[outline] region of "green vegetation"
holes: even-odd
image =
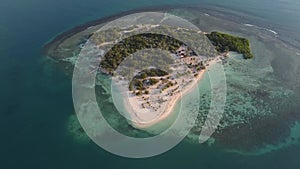
[[[170,74],[165,71],[159,69],[151,68],[153,69],[149,69],[141,71],[141,73],[139,73],[139,74],[135,76],[135,78],[140,79],[144,79],[148,77],[159,77],[169,75],[167,74]]]
[[[137,94],[135,95],[139,96],[143,94],[142,91],[139,91],[135,93]]]
[[[151,86],[156,84],[160,81],[158,79],[152,78],[150,77],[160,77],[168,75],[168,73],[162,70],[158,69],[157,69],[151,68],[153,69],[149,69],[141,71],[141,72],[134,77],[132,81],[130,81],[129,86],[129,90],[132,91],[135,89],[138,90],[144,90],[149,86]]]
[[[206,35],[215,47],[216,45],[216,50],[219,52],[223,52],[234,51],[243,54],[245,59],[249,59],[254,57],[252,53],[251,54],[250,43],[248,39],[247,39],[226,34],[217,32],[211,32],[211,33]]]
[[[168,36],[164,35],[146,33],[144,34],[140,34],[136,35],[126,38],[112,47],[106,54],[102,60],[100,64],[100,65],[103,69],[107,70],[108,73],[112,73],[126,57],[140,50],[146,49],[157,48],[168,51],[172,53],[175,53],[176,51],[183,43],[178,40]],[[135,64],[139,64],[138,62]]]
[[[154,78],[149,78],[151,79],[147,79],[143,80],[143,83],[148,85],[151,86],[156,84],[160,81],[159,80]]]
[[[147,89],[145,88],[143,83],[139,80],[133,80],[131,85],[130,83],[131,89],[133,88],[131,87],[135,87],[135,89],[139,90],[143,90]]]
[[[166,90],[166,89],[175,85],[175,84],[170,81],[162,88],[162,91]]]

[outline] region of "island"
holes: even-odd
[[[243,54],[245,59],[253,58],[250,48],[250,43],[247,39],[217,32],[210,33],[179,28],[173,30],[167,26],[144,24],[146,25],[135,25],[124,28],[115,28],[82,36],[100,48],[106,49],[110,48],[103,56],[99,56],[100,60],[99,66],[94,68],[93,72],[95,71],[111,77],[122,95],[121,95],[126,112],[130,117],[130,124],[136,128],[141,129],[150,127],[165,119],[172,113],[173,109],[180,98],[193,89],[195,85],[201,80],[206,70],[215,63],[226,59],[228,51],[234,51]],[[186,36],[185,42],[179,40],[168,35],[151,33],[142,33],[134,34],[140,30],[149,30],[167,32],[174,34],[178,31],[186,35],[195,34],[193,37]],[[201,53],[199,54],[185,43],[193,44],[194,40],[203,42],[197,45]],[[66,61],[75,64],[76,58],[71,57],[67,58],[60,58],[60,60]],[[148,49],[152,51],[137,54],[136,58],[129,57],[140,51],[144,51]],[[123,38],[118,41],[114,41],[120,37]],[[58,53],[56,51],[50,53]],[[151,67],[150,65],[156,65]]]
[[[178,102],[166,101],[161,108],[154,103],[160,101],[150,96],[162,96],[161,101],[174,98],[166,95],[178,86],[183,88],[176,89],[184,95],[189,91],[189,86],[182,86],[186,82],[179,81],[176,76],[172,79],[180,67],[175,66],[182,60],[183,66],[191,72],[182,75],[194,80],[189,83],[189,85],[197,83],[200,91],[201,102],[199,103],[200,109],[194,126],[187,136],[187,140],[197,144],[199,135],[207,118],[211,103],[211,91],[209,83],[210,79],[206,76],[214,65],[214,60],[222,63],[226,73],[227,87],[227,96],[224,114],[217,129],[212,138],[213,143],[226,148],[251,152],[267,145],[275,145],[282,142],[289,136],[291,122],[299,118],[294,111],[285,111],[294,109],[291,104],[294,100],[294,93],[277,82],[277,75],[287,76],[281,70],[282,60],[280,56],[285,55],[286,46],[278,48],[279,39],[265,29],[244,24],[245,20],[240,21],[230,20],[233,16],[223,15],[215,15],[214,10],[205,11],[210,15],[206,15],[199,8],[195,10],[189,9],[178,9],[166,11],[186,18],[202,30],[199,34],[205,36],[215,50],[208,50],[205,55],[191,54],[187,48],[188,54],[181,50],[189,45],[166,36],[146,34],[139,36],[132,35],[122,40],[126,45],[111,41],[110,37],[132,29],[110,31],[97,45],[102,47],[106,45],[114,46],[103,59],[107,57],[106,61],[102,60],[101,65],[94,67],[94,72],[97,72],[95,92],[98,106],[102,111],[104,117],[114,129],[131,137],[149,137],[157,133],[144,129],[149,125],[156,129],[164,129],[161,125],[169,126],[177,115]],[[55,37],[45,44],[44,55],[53,69],[62,68],[65,73],[72,75],[74,66],[80,52],[88,41],[93,37],[95,32],[112,19],[104,20],[100,19],[75,27]],[[157,56],[163,56],[163,62],[158,62],[160,67],[148,67],[135,71],[127,67],[122,72],[118,69],[133,53],[153,47],[142,43],[147,39],[152,42],[156,39],[166,39],[170,42],[160,44],[159,48],[166,52]],[[114,77],[120,90],[129,94],[120,99],[128,109],[137,107],[136,111],[143,110],[145,115],[155,115],[162,112],[160,117],[166,119],[158,124],[159,120],[155,120],[148,123],[132,123],[121,115],[115,105],[122,103],[113,101],[110,88],[109,80]],[[85,135],[78,122],[72,123],[77,120],[75,113],[70,111],[71,123],[65,123],[72,135]],[[141,54],[139,60],[132,60],[133,66],[140,66],[140,60],[151,61],[147,54]],[[189,59],[194,57],[203,61],[198,63],[199,71],[189,64]],[[91,117],[88,122],[94,123],[95,119]],[[288,123],[282,123],[282,119],[288,119]],[[162,110],[168,106],[172,111]],[[130,41],[142,42],[133,45]],[[188,95],[181,100],[189,99]],[[174,109],[171,102],[177,105]],[[91,88],[91,84],[83,87]],[[150,58],[154,61],[160,58]],[[250,52],[255,48],[255,53]],[[174,91],[173,96],[178,96]],[[135,118],[133,113],[130,118]],[[198,60],[194,60],[195,66]],[[202,73],[206,75],[202,79]],[[118,80],[118,76],[123,77]],[[255,57],[255,60],[249,59]]]
[[[130,124],[136,128],[141,129],[148,128],[168,118],[179,99],[191,91],[202,78],[207,69],[215,63],[226,59],[228,51],[234,51],[243,54],[245,58],[254,57],[250,50],[250,44],[247,39],[217,32],[196,32],[192,30],[178,28],[175,30],[185,34],[196,34],[195,39],[183,39],[187,42],[196,41],[196,38],[202,42],[199,47],[201,54],[198,54],[185,43],[175,38],[162,34],[147,33],[133,34],[133,31],[146,29],[159,30],[168,31],[172,34],[174,30],[170,29],[168,26],[150,25],[145,25],[137,25],[122,29],[113,29],[106,33],[100,33],[94,34],[90,40],[95,44],[103,48],[107,45],[113,46],[101,58],[100,64],[98,68],[100,72],[112,77],[113,80],[121,95],[125,109],[125,114],[128,114],[130,118]],[[117,42],[113,41],[112,37],[122,35],[123,38]],[[145,53],[135,53],[148,49],[152,50]],[[159,48],[161,52],[155,53]],[[216,50],[211,50],[212,46]],[[136,55],[129,59],[131,55]],[[151,67],[150,65],[156,65]]]

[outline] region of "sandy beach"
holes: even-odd
[[[123,98],[123,102],[125,110],[127,114],[130,119],[128,119],[129,123],[134,127],[140,129],[146,129],[153,126],[169,117],[174,111],[173,110],[175,106],[180,100],[180,99],[193,90],[202,79],[207,70],[214,64],[215,64],[220,57],[217,57],[210,61],[209,62],[209,67],[208,65],[206,69],[199,71],[197,76],[192,79],[194,80],[187,84],[189,85],[184,86],[180,92],[176,93],[171,97],[168,97],[168,99],[165,104],[162,105],[161,108],[156,111],[145,111],[145,110],[137,100],[138,99],[132,92],[128,91],[128,89],[125,84],[127,82],[119,82],[117,85],[121,92],[120,92]]]

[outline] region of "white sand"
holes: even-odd
[[[128,82],[122,81],[117,85],[121,92],[123,98],[124,106],[129,115],[131,121],[130,122],[133,127],[140,129],[145,129],[150,127],[164,120],[169,117],[172,113],[174,108],[178,101],[195,87],[196,87],[198,83],[203,77],[206,71],[212,65],[221,57],[217,57],[209,62],[209,66],[204,70],[198,71],[198,76],[193,78],[193,81],[189,82],[186,86],[180,86],[182,90],[180,92],[176,92],[171,96],[167,96],[167,100],[167,101],[161,104],[160,108],[156,109],[156,110],[149,108],[148,109],[142,106],[142,102],[146,102],[140,97],[142,96],[137,96],[128,90]],[[157,94],[153,97],[166,97],[164,94]]]

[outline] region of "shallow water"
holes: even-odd
[[[291,126],[299,120],[299,115],[295,113],[298,109],[298,87],[294,84],[298,84],[297,73],[299,71],[298,64],[292,67],[295,71],[282,70],[282,64],[274,65],[274,60],[278,60],[287,62],[282,56],[293,58],[293,62],[299,62],[297,55],[297,49],[290,47],[286,50],[286,44],[282,43],[276,34],[259,27],[250,27],[241,23],[217,18],[198,11],[194,9],[176,9],[169,12],[185,18],[196,24],[201,29],[205,31],[211,31],[215,30],[249,38],[251,42],[251,47],[255,56],[255,59],[246,60],[242,59],[242,55],[234,53],[230,53],[229,57],[224,61],[224,65],[227,82],[227,93],[225,111],[222,119],[217,131],[214,135],[217,145],[221,145],[225,149],[231,149],[230,152],[241,152],[245,154],[260,154],[265,147],[281,147],[275,146],[284,142],[289,135]],[[199,115],[196,121],[196,125],[188,137],[196,144],[198,143],[198,136],[206,119],[211,102],[209,78],[207,74],[206,77],[199,84],[198,88],[200,89],[201,97]],[[122,127],[124,133],[137,135],[136,130],[131,131],[132,127],[128,125],[124,132],[124,125],[120,126],[118,119],[126,123],[114,110],[116,115],[112,115],[110,109],[114,106],[111,100],[107,102],[99,101],[104,105],[109,104],[113,106],[102,111],[110,113],[109,119],[113,119],[111,124],[117,127]],[[156,131],[172,124],[174,117],[147,130],[148,131]],[[180,106],[177,106],[174,112],[180,112]],[[101,99],[102,93],[97,97]],[[194,89],[196,94],[198,89]],[[179,113],[174,113],[173,117]]]
[[[136,160],[118,157],[106,152],[91,142],[87,144],[79,144],[72,136],[68,134],[66,125],[69,118],[74,113],[71,92],[71,79],[63,73],[63,69],[55,64],[50,65],[41,54],[42,45],[57,34],[81,23],[137,7],[153,5],[188,3],[201,3],[197,1],[157,1],[133,1],[129,3],[125,1],[78,1],[44,1],[32,0],[21,2],[13,0],[3,0],[0,5],[0,49],[2,61],[0,74],[2,78],[0,91],[1,95],[0,113],[1,119],[0,130],[2,134],[1,144],[1,168],[84,168],[217,168],[295,168],[299,168],[299,157],[300,147],[297,143],[272,152],[257,156],[248,156],[224,151],[217,146],[200,145],[183,142],[167,153],[153,158]],[[256,42],[255,52],[262,55],[254,59],[251,69],[244,72],[254,71],[252,75],[262,80],[260,87],[264,89],[266,84],[272,96],[271,102],[281,103],[282,95],[288,95],[290,90],[294,92],[295,96],[299,96],[299,82],[298,75],[299,56],[289,49],[284,50],[276,45],[269,51],[265,51],[263,45]],[[254,15],[268,21],[261,25],[254,20],[248,23],[274,29],[281,37],[291,33],[291,41],[300,36],[299,13],[299,4],[298,0],[276,1],[240,1],[236,0],[226,1],[207,1],[202,2],[218,5],[225,6]],[[289,100],[289,104],[279,106],[277,112],[289,112],[297,115],[300,107],[294,107],[293,103],[298,103],[295,97]],[[249,87],[246,74],[243,79],[232,79]],[[284,119],[288,121],[290,117],[283,114],[279,123]],[[266,76],[271,69],[275,72],[275,76]],[[274,83],[274,78],[280,82]],[[272,68],[267,66],[271,62]],[[269,59],[264,59],[265,55]],[[259,71],[255,71],[257,66]]]

